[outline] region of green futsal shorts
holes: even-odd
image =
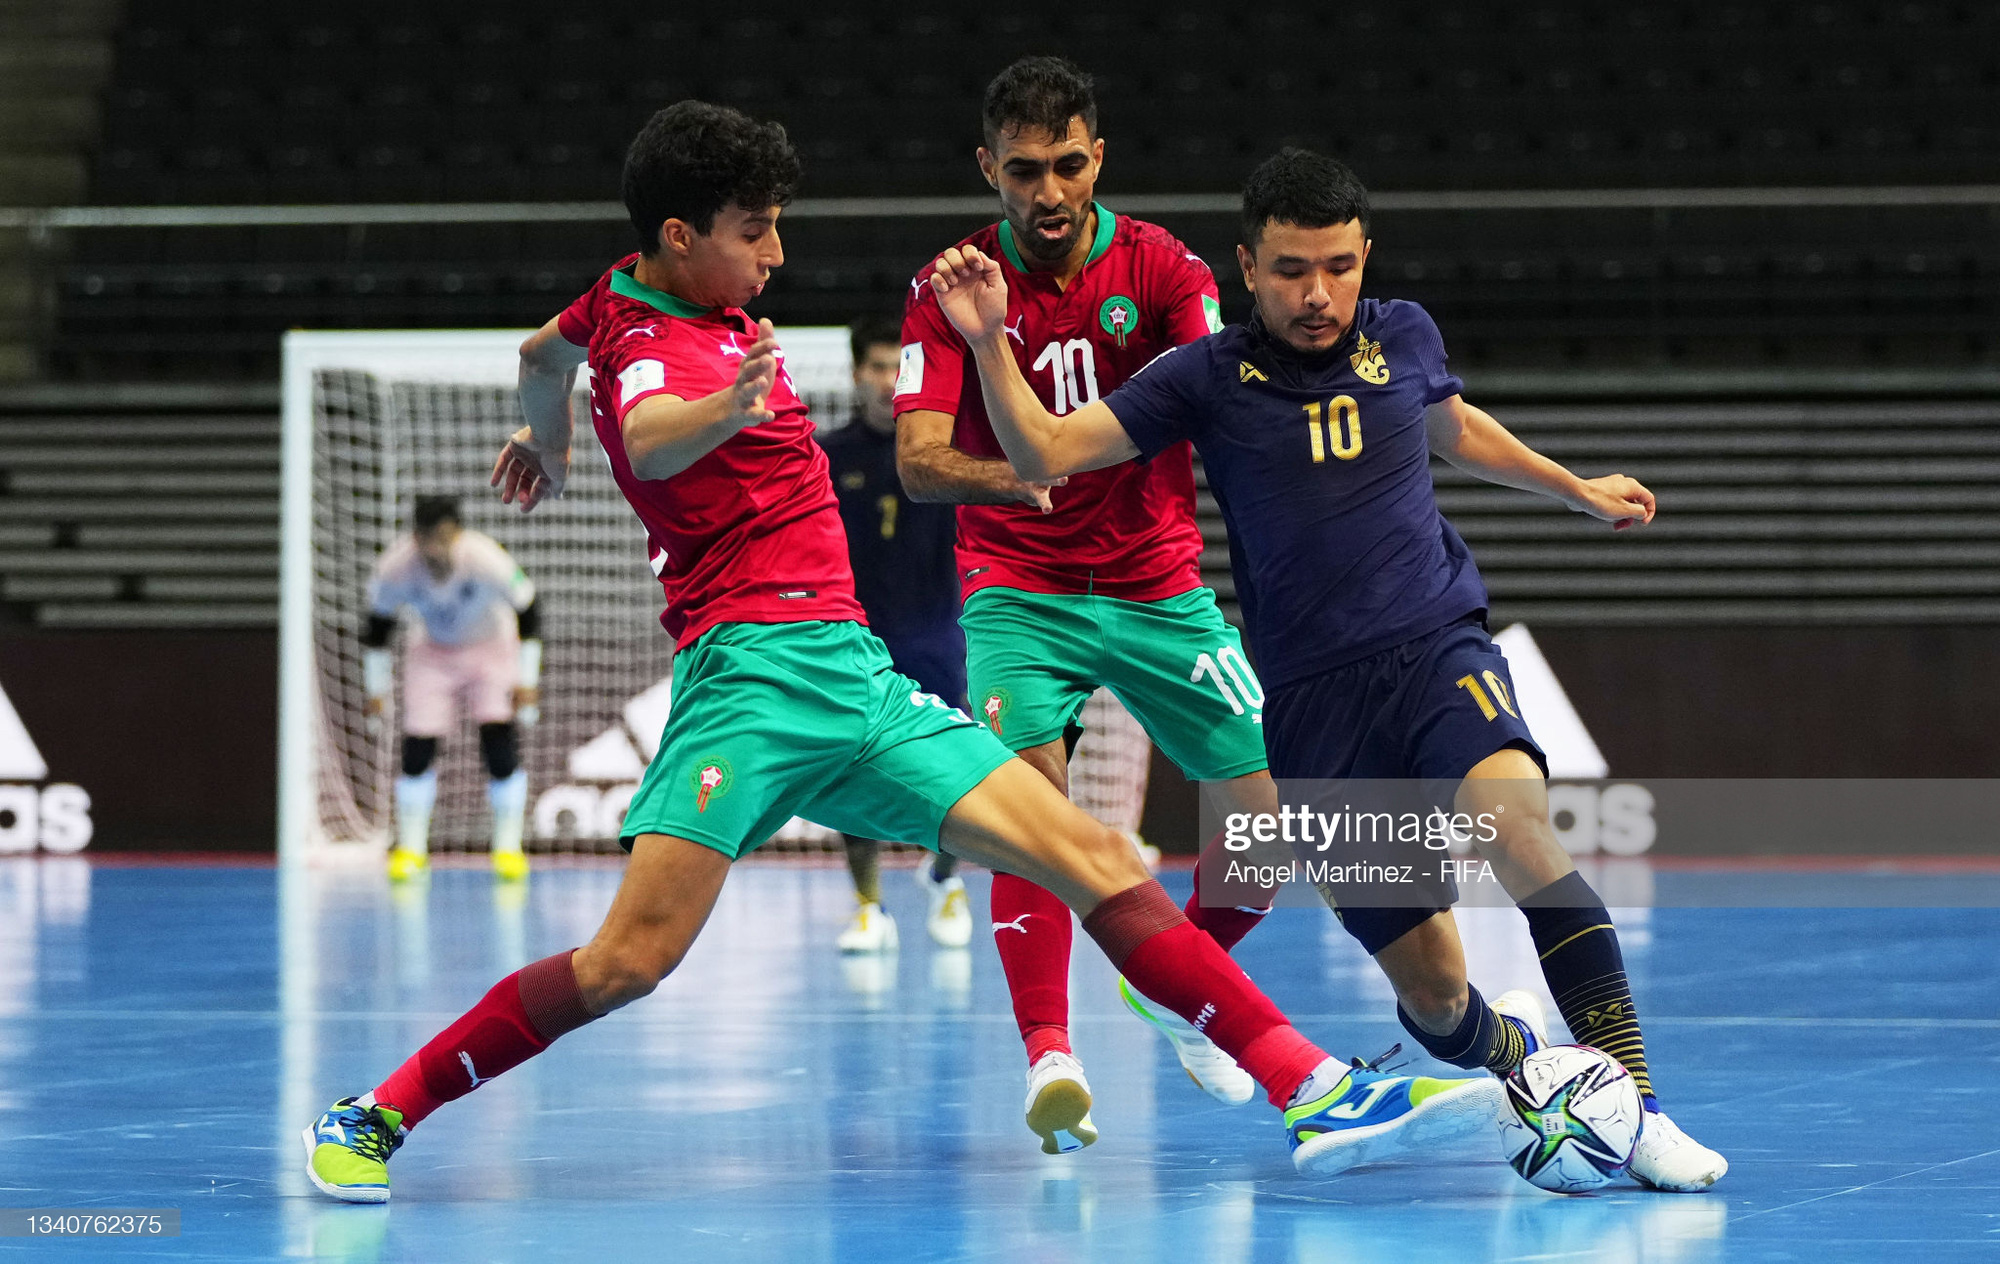
[[[1239,634],[1222,616],[1211,591],[1203,586],[1164,600],[1140,602],[1093,595],[1052,595],[988,586],[967,599],[961,621],[968,645],[968,695],[974,709],[1008,749],[1021,750],[1061,738],[1097,687],[1109,687],[1156,743],[1193,780],[1223,780],[1267,768],[1261,725],[1264,690],[1243,653]]]
[[[864,626],[849,621],[719,625],[676,653],[672,705],[659,749],[629,807],[620,835],[627,851],[639,835],[654,833],[686,838],[737,858],[765,842],[795,814],[845,833],[937,849],[942,821],[955,803],[1012,755],[986,728],[895,670],[883,644]]]

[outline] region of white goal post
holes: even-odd
[[[498,502],[487,476],[505,436],[520,424],[515,385],[523,330],[289,332],[283,344],[279,788],[279,856],[286,863],[375,863],[388,845],[397,759],[397,705],[374,726],[364,716],[358,635],[366,619],[364,587],[381,550],[405,530],[417,494],[457,495],[465,526],[496,537],[525,569],[539,591],[546,648],[540,725],[524,734],[522,755],[529,781],[527,844],[531,851],[613,852],[623,811],[658,743],[670,703],[671,642],[658,623],[662,594],[646,560],[642,530],[612,480],[594,433],[580,379],[570,480],[563,498],[524,516]],[[1149,744],[1106,692],[1091,704],[1075,782],[1077,800],[1121,829],[1136,829]],[[442,742],[431,844],[436,851],[482,850],[490,830],[474,729],[468,721]],[[851,408],[851,357],[844,327],[792,327],[781,331],[788,370],[819,423],[842,424]],[[816,848],[836,841],[826,830],[795,820],[779,841]]]

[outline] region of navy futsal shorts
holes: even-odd
[[[876,633],[887,649],[896,670],[916,681],[926,690],[953,706],[963,709],[966,705],[967,671],[966,640],[956,619],[948,619],[929,627],[907,632]]]
[[[1271,774],[1278,779],[1377,779],[1436,783],[1438,805],[1449,811],[1451,794],[1468,771],[1496,752],[1511,747],[1525,750],[1547,775],[1547,759],[1520,716],[1506,659],[1486,630],[1482,615],[1474,615],[1377,654],[1269,691],[1263,715]],[[1456,885],[1446,878],[1414,888],[1410,907],[1350,907],[1339,910],[1343,925],[1372,955],[1456,900]]]

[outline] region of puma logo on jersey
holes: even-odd
[[[657,336],[658,329],[657,325],[635,326],[620,335],[621,338],[638,335]]]
[[[1008,335],[1025,347],[1024,329],[1025,315],[1010,324],[1004,324],[1003,327]]]
[[[462,1050],[458,1052],[458,1057],[466,1069],[469,1079],[471,1088],[476,1088],[481,1084],[496,1077],[479,1077],[469,1053]]]
[[[1028,929],[1022,924],[1032,916],[1032,913],[1025,913],[1010,921],[993,923],[992,928],[995,934],[1004,929],[1010,929],[1026,934]]]
[[[718,344],[720,354],[724,356],[747,357],[747,349],[738,344],[737,335],[732,334],[727,342]],[[775,360],[782,362],[785,357],[783,349],[773,349],[772,355]],[[787,384],[789,388],[789,378]]]
[[[1239,383],[1247,383],[1254,381],[1268,382],[1268,378],[1258,369],[1247,361],[1239,361]]]

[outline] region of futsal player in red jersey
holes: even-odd
[[[1199,572],[1201,548],[1189,445],[1046,485],[1017,479],[990,426],[968,345],[942,313],[926,267],[906,300],[901,372],[897,387],[899,468],[914,499],[957,502],[969,702],[1003,742],[1063,791],[1081,708],[1096,689],[1108,686],[1188,778],[1210,784],[1224,811],[1276,812],[1261,727],[1264,690]],[[1116,214],[1093,199],[1105,149],[1090,77],[1062,58],[1030,56],[1004,69],[985,90],[980,170],[999,193],[1004,219],[962,241],[1003,262],[1008,276],[1007,344],[1045,406],[1060,416],[1098,401],[1164,352],[1220,329],[1217,283],[1209,266],[1161,227]],[[995,874],[990,917],[1028,1059],[1025,1121],[1047,1146],[1089,1145],[1098,1135],[1090,1116],[1071,1122],[1069,1104],[1090,1101],[1088,1082],[1068,1038],[1068,981],[1072,923],[1062,899],[1020,876]],[[1236,1106],[1252,1099],[1255,1083],[1199,1031],[1120,985],[1126,1004],[1170,1040],[1191,1080],[1217,1099]],[[1203,906],[1198,889],[1184,912],[1228,950],[1256,924],[1265,909]]]
[[[493,475],[504,499],[530,509],[562,489],[572,442],[568,399],[575,369],[587,360],[593,372],[592,419],[619,487],[642,520],[668,605],[662,620],[677,642],[673,714],[621,832],[631,858],[606,920],[590,942],[512,973],[369,1092],[340,1100],[303,1133],[309,1176],[324,1193],[352,1203],[388,1201],[387,1160],[426,1115],[544,1050],[558,1037],[648,994],[677,966],[711,911],[732,863],[797,812],[844,831],[942,848],[1056,891],[1134,986],[1171,1011],[1201,1023],[1285,1112],[1296,1168],[1319,1175],[1492,1121],[1496,1080],[1415,1080],[1345,1067],[1304,1038],[1149,876],[1126,841],[1073,806],[978,723],[894,671],[886,651],[862,624],[826,459],[788,376],[771,326],[742,312],[783,260],[776,224],[798,178],[799,162],[782,128],[692,100],[656,113],[628,152],[623,191],[642,249],[608,272],[588,297],[522,346],[522,406],[529,423],[503,448]]]

